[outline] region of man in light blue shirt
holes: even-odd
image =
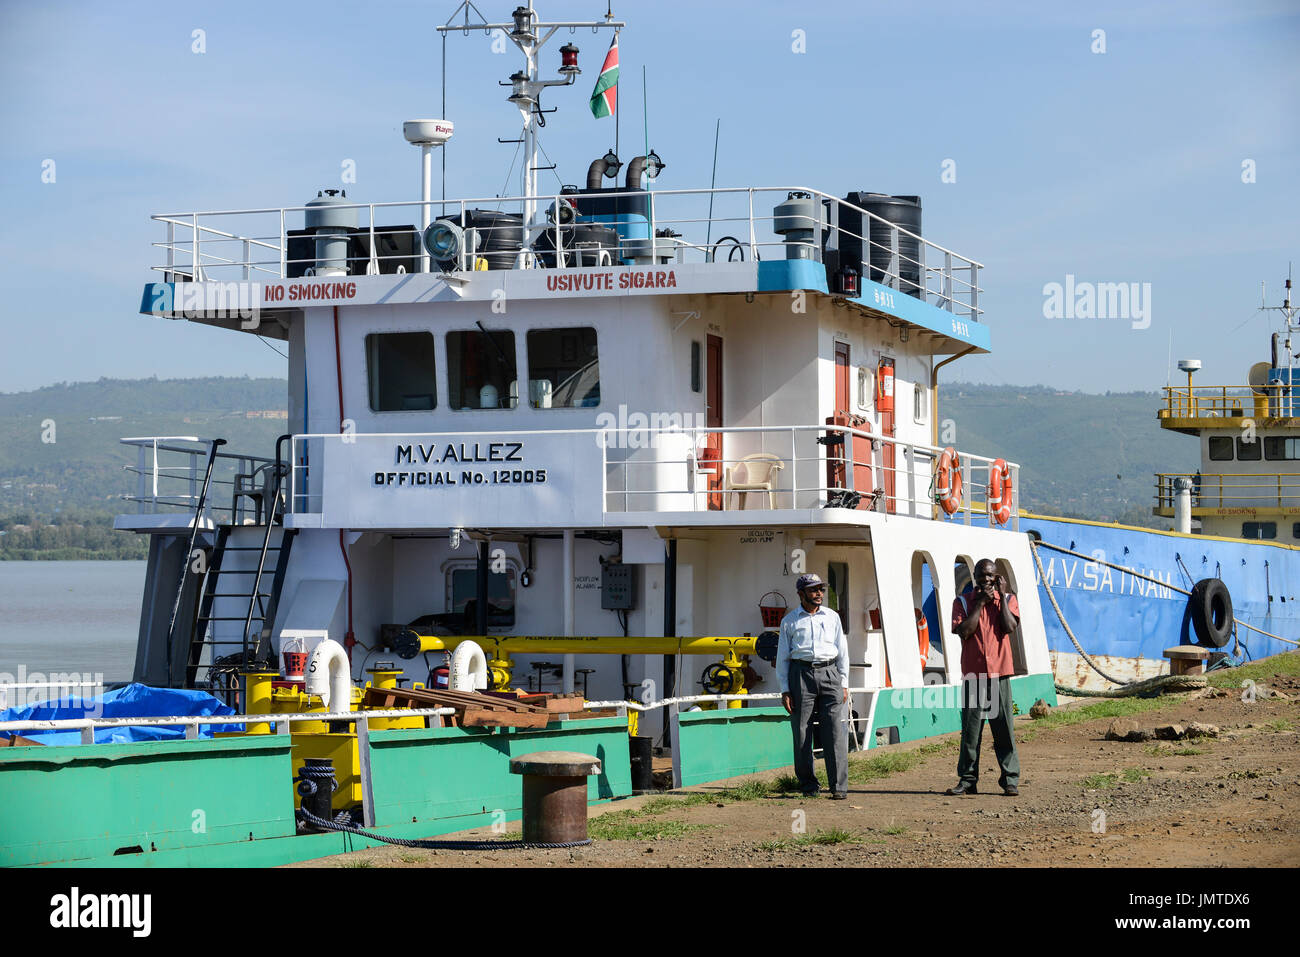
[[[820,791],[814,771],[812,722],[815,714],[818,718],[832,799],[847,798],[847,729],[844,720],[849,685],[848,648],[839,615],[823,607],[826,585],[817,574],[800,575],[796,585],[801,605],[782,619],[777,648],[776,669],[784,709],[791,715],[796,775],[804,796],[815,796]]]

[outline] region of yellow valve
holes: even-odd
[[[244,686],[245,714],[266,714],[272,712],[272,682],[279,677],[277,672],[255,672],[243,674]],[[250,723],[246,729],[246,734],[271,734],[271,725],[267,723]]]

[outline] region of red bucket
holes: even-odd
[[[761,597],[759,606],[763,627],[768,628],[775,628],[779,626],[788,609],[786,601],[779,592],[771,591]],[[781,604],[764,604],[770,596],[774,596]]]
[[[309,655],[304,652],[284,652],[282,656],[284,663],[284,672],[287,679],[302,679]]]

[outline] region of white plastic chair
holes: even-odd
[[[768,495],[768,508],[775,509],[774,494],[777,472],[784,468],[784,461],[775,453],[757,452],[745,456],[735,464],[725,469],[724,492],[728,493],[723,500],[729,504],[731,497],[730,493],[741,493],[740,508],[744,510],[747,500],[742,496],[745,491],[766,491]]]

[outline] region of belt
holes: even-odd
[[[794,663],[815,668],[820,667],[824,667],[837,664],[838,659],[832,659],[821,661],[812,661],[804,659],[791,659]]]

